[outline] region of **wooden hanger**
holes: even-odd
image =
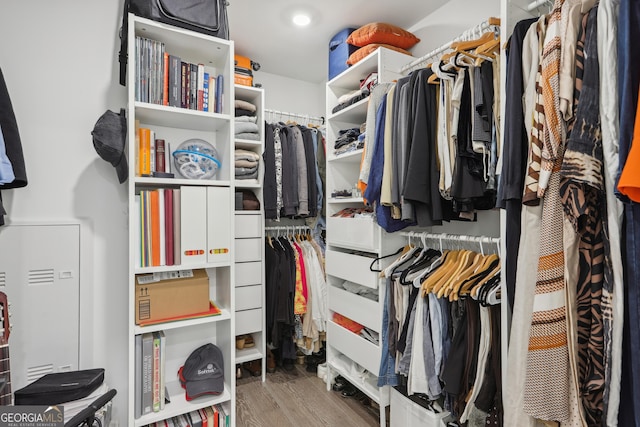
[[[472,276],[465,280],[458,292],[458,296],[461,297],[470,294],[472,289],[482,280],[486,278],[491,272],[495,266],[499,265],[499,260],[496,254],[491,254],[484,257],[480,266],[479,265],[475,272]]]
[[[426,278],[422,283],[422,287],[424,294],[431,293],[437,293],[439,287],[443,285],[455,267],[460,254],[460,250],[450,250],[446,252],[446,257],[436,271]]]
[[[457,267],[451,275],[445,284],[438,290],[437,297],[440,298],[445,297],[449,297],[454,288],[454,284],[458,281],[461,276],[462,272],[464,271],[473,263],[475,252],[468,250],[463,250],[461,255],[459,258]]]
[[[479,38],[471,40],[465,41],[461,41],[452,43],[451,48],[457,51],[466,51],[474,49],[494,39],[496,34],[492,31],[487,31],[482,34]]]
[[[477,297],[479,289],[488,281],[493,277],[500,272],[501,268],[501,266],[499,262],[498,263],[494,269],[493,269],[481,280],[471,289],[470,293],[472,297]]]
[[[484,262],[485,256],[479,253],[475,253],[472,260],[471,264],[464,270],[460,274],[457,279],[452,285],[452,289],[449,295],[450,301],[455,301],[459,299],[462,286],[468,279],[474,276],[479,268]]]

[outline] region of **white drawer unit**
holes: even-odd
[[[262,238],[249,238],[247,239],[235,239],[235,249],[236,255],[235,260],[237,263],[244,262],[257,261],[261,261],[262,257],[263,247]]]
[[[235,286],[238,287],[254,285],[262,283],[262,262],[258,261],[252,262],[235,263]]]
[[[236,305],[236,311],[240,311],[259,308],[262,308],[263,303],[262,300],[262,285],[253,285],[251,286],[238,287],[235,289]]]
[[[343,252],[327,249],[325,254],[326,262],[326,268],[327,274],[338,278],[346,280],[371,288],[378,289],[379,273],[371,271],[369,267],[375,258],[371,258]]]
[[[239,311],[236,311],[236,336],[250,333],[260,331],[262,330],[263,322],[263,311],[261,307],[256,309],[252,309]]]
[[[329,309],[334,312],[338,312],[344,316],[373,330],[380,333],[381,321],[381,314],[379,308],[378,302],[355,294],[335,286],[328,286],[328,299]],[[238,305],[238,300],[235,304]]]
[[[328,340],[328,344],[366,369],[374,375],[378,375],[380,363],[381,349],[379,346],[370,342],[356,334],[331,321],[327,322],[328,330],[327,334]]]
[[[263,226],[262,215],[258,214],[254,215],[235,215],[235,238],[257,238],[262,236],[263,232]]]
[[[349,218],[329,217],[327,220],[327,240],[328,244],[347,248],[358,249],[373,252],[378,251],[380,230],[372,218]]]

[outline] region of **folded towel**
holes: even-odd
[[[239,139],[252,140],[259,141],[261,136],[257,133],[250,132],[246,132],[244,133],[236,133],[234,138]]]
[[[236,176],[235,178],[239,180],[253,179],[257,179],[258,175],[258,171],[256,170],[255,172],[249,175],[244,175]]]
[[[257,112],[239,108],[235,108],[235,115],[236,117],[241,116],[255,116]]]
[[[248,116],[241,116],[235,117],[235,121],[236,123],[241,122],[248,122],[257,123],[257,116],[250,116],[246,115]]]
[[[254,173],[258,170],[258,165],[257,165],[253,167],[235,167],[235,176],[237,177],[239,176],[250,175]]]
[[[235,100],[235,108],[238,108],[254,112],[256,111],[256,106],[253,104],[249,102],[242,100]]]
[[[236,122],[235,125],[235,134],[246,133],[256,133],[256,135],[259,131],[259,127],[256,123],[246,122]]]
[[[241,159],[255,160],[255,161],[259,160],[261,156],[257,153],[249,150],[239,149],[239,148],[234,150],[234,155],[236,160]]]
[[[257,167],[258,163],[258,161],[243,160],[236,160],[234,164],[236,168],[241,167],[248,168],[252,168]]]

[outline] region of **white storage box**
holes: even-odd
[[[374,289],[378,289],[379,277],[379,273],[371,271],[369,267],[375,258],[371,258],[327,249],[325,254],[326,264],[326,270],[328,275],[353,282]]]
[[[357,322],[379,333],[380,333],[381,319],[380,306],[377,302],[342,289],[335,286],[329,286],[328,301],[330,311],[337,312],[348,318]]]
[[[235,315],[236,317],[236,330],[235,332],[236,336],[249,333],[260,331],[262,330],[262,322],[263,314],[262,308],[253,309],[240,311],[236,311]]]
[[[401,394],[395,388],[390,387],[390,426],[417,427],[445,427],[446,425],[443,420],[448,417],[449,412],[440,413],[436,413],[417,404]]]
[[[235,215],[235,238],[246,238],[261,237],[263,232],[263,226],[262,217],[259,213],[255,215]]]
[[[235,239],[235,246],[236,256],[235,260],[238,264],[240,262],[259,261],[262,259],[262,242],[261,238],[251,238],[249,239]]]
[[[249,309],[262,308],[262,285],[253,285],[251,286],[237,287],[235,291],[236,293],[236,311],[248,310]]]
[[[259,261],[255,262],[235,263],[235,286],[237,287],[260,284],[262,283],[262,263]]]
[[[370,342],[356,334],[331,321],[327,322],[328,335],[327,344],[333,347],[375,375],[378,375],[379,371],[381,352],[380,347]]]

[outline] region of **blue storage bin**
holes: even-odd
[[[328,79],[330,80],[348,68],[348,66],[346,62],[350,55],[358,49],[358,47],[348,44],[346,41],[348,37],[356,28],[345,28],[333,36],[329,44],[329,56]]]

